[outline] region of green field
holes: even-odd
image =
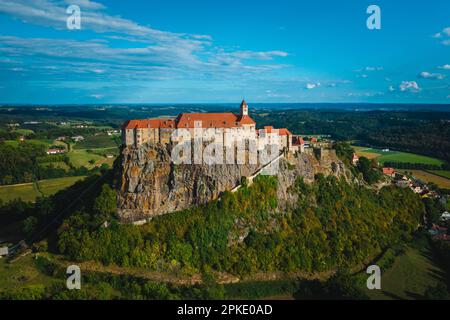
[[[57,161],[59,162],[47,162],[39,164],[40,167],[46,168],[50,166],[54,166],[52,167],[57,168],[64,169],[66,171],[68,171],[70,168],[66,163],[62,161]]]
[[[42,180],[36,183],[28,183],[6,186],[0,186],[0,199],[5,202],[20,198],[24,201],[28,201],[33,202],[37,197],[42,196],[47,196],[52,195],[59,191],[64,189],[72,185],[76,182],[84,178],[84,175],[79,177],[68,177],[44,180]]]
[[[20,134],[21,134],[25,136],[27,136],[31,134],[34,134],[34,131],[30,129],[17,129],[13,131]]]
[[[37,188],[36,183],[25,183],[23,184],[12,185],[4,186],[0,186],[0,199],[5,202],[20,198],[24,201],[34,201],[37,197],[41,195]]]
[[[23,143],[28,143],[38,145],[42,145],[46,148],[47,148],[53,144],[53,140],[43,139],[32,139],[28,140],[24,140],[26,141]],[[15,146],[13,147],[18,147],[21,142],[18,140],[7,140],[6,139],[5,144]]]
[[[89,136],[85,137],[85,140],[76,143],[74,147],[74,149],[93,149],[102,148],[119,147],[114,139],[114,136],[102,135],[96,135],[98,136],[93,135],[95,136]]]
[[[386,152],[379,149],[359,147],[353,147],[356,153],[360,156],[373,155],[368,158],[376,158],[379,163],[383,165],[386,162],[397,162],[418,163],[436,165],[440,166],[446,162],[435,158],[411,153],[395,151],[390,151]]]
[[[428,171],[434,174],[445,178],[450,179],[450,171],[446,170],[430,170]]]
[[[48,285],[57,281],[57,279],[48,276],[41,272],[40,272],[32,255],[31,254],[9,264],[5,259],[0,259],[0,290],[21,288],[26,287],[34,287]]]
[[[445,189],[450,189],[450,179],[436,174],[431,171],[417,170],[405,170],[399,169],[398,171],[406,174],[411,173],[414,177],[423,181],[427,183],[431,183],[430,182],[435,184],[439,187]],[[445,172],[449,172],[447,171],[442,171]]]
[[[382,270],[381,279],[381,290],[368,290],[365,285],[365,281],[362,285],[363,290],[371,299],[384,300],[399,299],[404,300],[417,299],[421,299],[428,288],[435,285],[440,282],[445,282],[445,271],[437,264],[428,245],[421,250],[412,247],[408,247],[403,255],[397,257],[392,267],[385,271]]]
[[[85,149],[76,149],[68,153],[69,158],[71,163],[74,167],[79,167],[83,166],[89,169],[91,169],[96,166],[100,166],[101,164],[106,163],[112,166],[114,159],[108,159],[102,155],[108,153],[115,154],[117,149],[118,148],[115,147],[111,148],[90,149],[91,152]],[[93,159],[94,164],[88,163]]]

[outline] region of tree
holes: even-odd
[[[328,294],[328,298],[333,299],[367,299],[368,297],[358,288],[356,280],[354,279],[348,271],[339,271],[329,279],[325,284],[326,289]]]
[[[334,147],[336,151],[336,155],[347,165],[350,165],[352,162],[354,151],[352,147],[348,143],[344,142],[337,142]]]
[[[117,211],[117,200],[115,191],[107,184],[102,185],[102,190],[99,196],[95,199],[93,207],[94,213],[99,216],[103,219],[107,219],[115,215]]]
[[[367,183],[372,184],[378,181],[380,177],[380,175],[378,171],[373,170],[371,161],[365,157],[360,157],[358,163],[357,167],[359,171],[363,174],[364,179]]]
[[[32,216],[30,216],[23,221],[23,231],[28,237],[32,235],[34,232],[38,223],[38,219],[36,217]]]
[[[438,283],[437,285],[433,287],[429,287],[425,292],[424,294],[424,298],[428,300],[441,300],[448,299],[449,295],[446,285],[443,283]]]

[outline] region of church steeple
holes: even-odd
[[[248,114],[248,106],[245,100],[243,99],[240,106],[240,115],[243,116],[247,116]]]

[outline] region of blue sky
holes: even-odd
[[[87,0],[0,0],[0,103],[33,103],[42,104],[75,103],[149,103],[236,102],[245,97],[248,102],[345,102],[450,103],[450,2],[446,0],[413,1],[399,0],[294,1],[180,0],[129,0],[125,1]],[[81,13],[81,30],[68,30],[66,26],[66,8],[72,4],[80,5]],[[381,30],[370,30],[366,27],[367,7],[376,3],[381,9]]]

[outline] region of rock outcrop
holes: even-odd
[[[145,219],[171,212],[185,209],[191,206],[205,203],[218,198],[222,192],[232,189],[238,185],[243,177],[251,176],[259,169],[258,165],[245,164],[241,165],[234,164],[212,165],[175,165],[170,160],[171,145],[143,145],[139,147],[126,147],[121,152],[118,182],[118,209],[121,220],[127,222],[131,222]],[[326,155],[322,152],[319,156],[313,152],[294,155],[290,154],[279,160],[278,181],[278,195],[281,209],[297,200],[288,190],[298,176],[303,176],[306,182],[312,182],[316,173],[331,174],[340,176],[348,174],[343,164],[336,156],[333,150],[327,150]]]

